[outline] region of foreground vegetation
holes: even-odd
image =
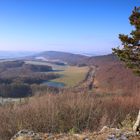
[[[6,140],[8,139],[20,130],[24,129],[28,129],[37,132],[50,132],[52,133],[69,132],[96,131],[100,129],[105,125],[108,125],[112,127],[122,127],[126,124],[131,126],[137,115],[138,110],[140,105],[140,96],[135,96],[131,97],[127,96],[106,96],[83,93],[76,94],[67,92],[68,93],[56,94],[47,94],[43,96],[39,97],[34,97],[28,101],[19,105],[11,104],[4,106],[0,107],[0,122],[1,126],[0,129],[0,133],[1,139]],[[124,121],[127,117],[127,123],[124,123]]]

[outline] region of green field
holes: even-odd
[[[65,84],[67,88],[68,87],[72,87],[75,86],[80,82],[84,80],[89,69],[89,67],[85,67],[71,66],[62,66],[49,63],[45,62],[33,61],[26,61],[27,64],[42,65],[47,65],[52,66],[53,70],[57,70],[56,71],[58,70],[58,72],[54,72],[54,73],[59,74],[62,76],[56,79],[50,81],[54,82],[60,82]]]
[[[57,73],[63,76],[60,76],[62,77],[53,80],[51,81],[60,82],[61,82],[65,84],[67,88],[68,87],[72,87],[76,85],[80,82],[84,80],[89,69],[88,67],[83,67],[71,66],[67,66],[64,71],[56,72]]]

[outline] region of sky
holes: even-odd
[[[132,30],[132,26],[129,23],[128,17],[129,17],[131,13],[133,8],[140,5],[140,0],[0,0],[0,50],[17,51],[45,51],[50,50],[72,52],[81,53],[104,53],[106,54],[111,52],[111,48],[119,46],[120,42],[118,38],[118,34],[122,33],[127,34]]]

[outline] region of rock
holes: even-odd
[[[102,133],[109,131],[110,128],[108,126],[104,126],[100,131]]]
[[[133,131],[137,133],[140,133],[140,111],[139,109],[139,113],[136,121],[133,127]]]
[[[33,132],[33,131],[26,130],[22,130],[18,132],[11,140],[43,140],[39,135],[39,134]]]
[[[111,128],[104,126],[100,132],[89,133],[73,134],[65,134],[67,133],[62,134],[58,134],[44,133],[36,133],[32,131],[26,130],[22,130],[17,133],[11,140],[140,140],[140,135],[138,135],[134,132],[121,130],[122,129]]]

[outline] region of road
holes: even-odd
[[[76,92],[80,91],[79,92],[83,91],[87,91],[88,89],[88,91],[93,89],[94,87],[94,82],[96,71],[97,68],[95,66],[91,66],[90,65],[89,70],[84,80],[78,84],[78,85],[74,87],[74,91],[78,91]]]

